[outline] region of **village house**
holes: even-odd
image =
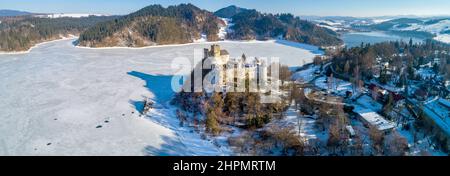
[[[356,106],[354,110],[354,111],[359,118],[360,118],[362,122],[368,126],[373,127],[380,131],[387,132],[391,131],[390,130],[395,128],[395,124],[385,119],[380,115],[376,112],[370,109],[364,107],[358,106]]]
[[[373,83],[371,83],[368,87],[369,90],[373,97],[375,97],[379,100],[383,101],[384,102],[388,100],[390,94],[393,98],[395,102],[397,102],[405,98],[404,97],[399,91],[398,91],[387,89],[379,85],[377,85]]]

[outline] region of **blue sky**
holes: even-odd
[[[260,11],[273,13],[288,12],[297,15],[337,16],[378,16],[401,15],[450,15],[450,0],[0,0],[0,9],[7,9],[22,10],[34,12],[51,13],[92,13],[115,14],[127,14],[150,4],[161,4],[165,6],[182,3],[191,3],[201,8],[213,11],[229,5],[235,5],[243,7],[256,9]]]

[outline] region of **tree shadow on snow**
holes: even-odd
[[[296,48],[298,48],[307,50],[312,53],[318,55],[323,54],[325,53],[316,46],[311,45],[303,43],[294,42],[285,40],[276,40],[275,43],[279,44]]]
[[[145,87],[154,94],[153,101],[157,102],[154,108],[158,110],[151,114],[150,120],[160,125],[183,134],[181,137],[179,136],[170,137],[165,135],[159,135],[163,142],[158,148],[154,146],[146,146],[142,151],[147,155],[171,156],[174,155],[191,155],[200,152],[205,155],[214,155],[218,152],[213,150],[211,151],[205,152],[205,145],[209,142],[204,140],[188,127],[180,127],[179,120],[175,117],[175,113],[173,109],[165,106],[172,98],[175,94],[171,86],[172,76],[162,75],[151,75],[136,71],[132,71],[127,73],[127,74],[144,80],[146,83]],[[145,98],[141,100],[130,100],[129,103],[134,106],[137,111],[142,112]],[[178,141],[182,137],[183,142]],[[163,107],[157,107],[163,104]]]
[[[132,71],[127,73],[127,74],[141,79],[145,81],[147,85],[144,85],[148,90],[154,94],[154,101],[156,101],[161,104],[165,104],[166,102],[170,101],[174,94],[174,90],[173,92],[171,85],[172,77],[171,75],[152,75],[136,71]],[[144,102],[137,102],[133,101],[132,104],[136,106]]]
[[[142,100],[143,101],[129,100],[129,103],[134,106],[134,107],[138,112],[142,114],[144,110],[145,102]]]
[[[150,156],[177,156],[186,155],[190,152],[184,151],[188,148],[180,142],[176,140],[175,139],[167,136],[161,136],[161,137],[164,142],[160,147],[161,148],[157,148],[153,146],[146,146],[143,150],[144,154]]]

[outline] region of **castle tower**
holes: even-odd
[[[215,44],[211,46],[211,50],[213,57],[216,57],[217,58],[221,56],[221,50],[219,45]]]
[[[210,54],[209,55],[209,50],[206,48],[204,48],[204,59],[208,58]]]
[[[220,46],[216,44],[212,45],[210,49],[205,48],[204,51],[204,58],[210,60],[212,69],[218,73],[217,77],[216,77],[214,82],[220,86],[225,86],[227,82],[227,81],[231,76],[227,76],[227,67],[229,63],[229,55],[228,51],[224,50],[221,50]]]
[[[266,60],[263,60],[259,62],[258,67],[259,67],[258,69],[259,83],[261,87],[265,87],[267,86],[268,74],[268,67],[265,61]]]

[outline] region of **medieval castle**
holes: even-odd
[[[214,71],[216,76],[213,80],[212,83],[223,88],[223,91],[226,91],[229,85],[234,85],[239,81],[245,80],[244,78],[251,80],[261,87],[267,83],[268,75],[268,67],[265,61],[257,58],[251,59],[247,58],[243,54],[241,58],[230,58],[229,52],[225,50],[221,50],[220,46],[216,44],[213,44],[210,49],[204,48],[204,59],[211,61],[211,65],[212,71]]]

